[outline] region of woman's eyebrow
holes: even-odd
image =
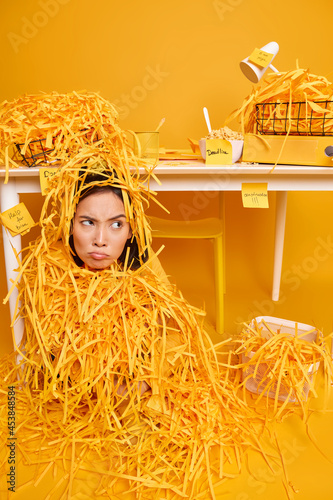
[[[97,221],[97,219],[89,215],[82,215],[84,214],[78,216],[80,217],[78,218],[83,219],[88,219],[93,221]],[[126,215],[124,214],[118,214],[108,219],[108,221],[117,219],[122,218],[126,218]]]

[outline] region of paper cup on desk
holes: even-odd
[[[146,159],[150,161],[158,161],[159,157],[159,132],[135,132],[134,139],[134,154],[141,158]]]
[[[262,49],[259,50],[272,55],[270,63],[266,65],[261,66],[252,62],[249,60],[251,56],[244,59],[240,62],[240,67],[243,73],[250,81],[254,83],[258,83],[263,76],[268,67],[275,72],[279,72],[271,63],[277,54],[279,50],[279,45],[275,42],[271,42],[260,48]]]

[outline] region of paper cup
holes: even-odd
[[[258,83],[269,66],[273,71],[277,72],[276,68],[271,64],[279,50],[279,45],[275,42],[271,42],[260,48],[260,49],[268,53],[273,54],[273,57],[270,64],[266,67],[262,68],[250,62],[249,61],[249,56],[240,62],[240,67],[245,76],[253,83]]]

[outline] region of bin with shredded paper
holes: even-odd
[[[243,383],[249,391],[256,394],[273,398],[278,401],[298,402],[306,401],[313,383],[314,374],[318,371],[321,355],[319,347],[322,342],[322,333],[312,326],[287,320],[266,316],[256,318],[243,330],[240,350],[241,354],[243,373]]]

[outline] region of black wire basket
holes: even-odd
[[[27,148],[24,153],[22,152],[24,145],[24,143],[15,144],[16,147],[19,154],[20,160],[24,162],[28,167],[32,167],[40,163],[48,163],[48,154],[54,151],[54,147],[50,148],[46,148],[46,138],[42,139],[38,139],[30,142]]]
[[[25,164],[29,167],[33,167],[39,164],[50,164],[50,159],[48,155],[55,150],[55,143],[58,137],[59,136],[52,137],[52,147],[46,147],[46,138],[40,138],[30,142],[23,153],[24,143],[16,143],[15,146],[19,155],[19,159]],[[99,141],[100,139],[96,131],[91,129],[87,129],[79,131],[84,133],[82,135],[84,144],[95,143]],[[52,162],[56,162],[56,159],[52,158]]]
[[[257,133],[264,135],[283,135],[312,136],[333,136],[333,100],[325,100],[323,101],[315,101],[310,104],[306,101],[294,102],[282,102],[262,103],[256,105],[256,117]]]

